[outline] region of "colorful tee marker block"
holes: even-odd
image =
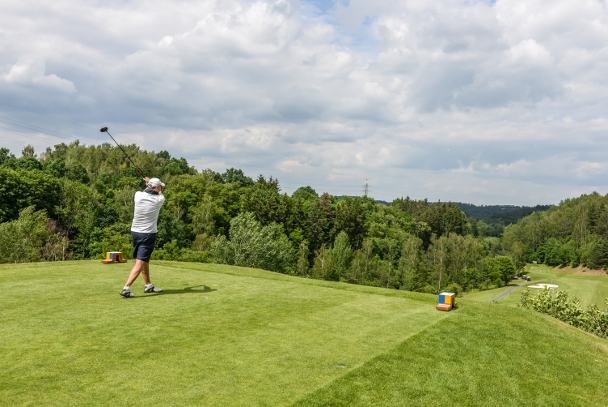
[[[448,311],[452,308],[452,306],[448,304],[438,304],[436,307],[437,310]]]
[[[439,294],[439,303],[436,308],[437,310],[448,311],[453,308],[456,304],[455,299],[456,295],[457,294],[453,293],[444,292],[444,293]]]
[[[102,263],[107,264],[113,263],[116,262],[122,263],[126,263],[127,261],[122,258],[122,252],[107,252],[106,259],[101,261]]]

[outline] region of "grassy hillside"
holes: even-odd
[[[551,318],[525,310],[495,305],[467,304],[463,301],[462,308],[447,318],[406,340],[390,351],[375,358],[370,362],[303,399],[297,405],[302,406],[401,405],[405,406],[454,405],[520,406],[525,405],[605,405],[608,395],[608,386],[603,379],[608,361],[608,345],[605,341],[579,331]]]
[[[152,267],[152,281],[166,291],[145,296],[141,280],[134,285],[135,299],[125,299],[117,295],[132,264],[106,265],[89,261],[0,266],[0,285],[6,295],[0,296],[0,400],[7,405],[353,405],[424,405],[446,403],[465,405],[579,404],[602,405],[608,397],[608,384],[599,380],[608,368],[608,346],[607,342],[532,311],[462,299],[460,308],[446,314],[435,310],[436,296],[288,277],[264,271],[217,265],[159,262]]]
[[[592,304],[597,305],[600,310],[604,310],[608,308],[606,298],[608,298],[608,275],[603,272],[591,271],[582,273],[581,269],[562,268],[558,267],[553,268],[545,265],[538,265],[528,264],[526,269],[533,282],[559,285],[555,290],[560,290],[567,291],[570,297],[575,297],[579,298],[584,306],[588,306]],[[467,299],[485,302],[497,297],[499,295],[514,286],[524,283],[522,280],[513,280],[509,286],[493,290],[482,291],[477,293],[466,295]],[[499,300],[499,303],[504,304],[514,305],[520,302],[521,291],[528,288],[526,285],[518,288],[508,295]],[[540,289],[531,288],[532,292]]]

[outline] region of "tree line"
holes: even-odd
[[[595,192],[591,194],[585,194],[577,198],[563,200],[558,206],[552,206],[547,212],[536,212],[505,229],[502,240],[504,249],[523,262],[530,262],[534,261],[552,266],[569,266],[576,267],[580,265],[592,269],[608,269],[608,196],[603,196]]]
[[[485,289],[506,284],[523,265],[524,257],[515,249],[515,256],[500,238],[484,236],[479,230],[479,225],[454,204],[404,198],[395,199],[390,206],[378,204],[370,197],[338,197],[325,192],[320,194],[309,186],[303,186],[290,195],[282,193],[279,181],[272,177],[248,177],[242,170],[231,168],[222,173],[207,169],[199,172],[188,164],[187,159],[173,157],[166,151],[156,152],[143,150],[134,144],[123,147],[147,176],[160,178],[167,185],[164,191],[166,202],[159,216],[157,241],[153,259],[165,259],[224,263],[258,268],[306,277],[433,293],[443,290]],[[69,144],[61,143],[37,155],[32,147],[26,147],[18,159],[6,147],[0,150],[0,262],[48,261],[100,258],[109,250],[122,251],[128,257],[131,251],[130,229],[133,213],[135,191],[145,188],[142,179],[121,151],[108,143],[87,146],[76,141]]]

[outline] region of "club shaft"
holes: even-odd
[[[126,152],[117,142],[109,132],[109,131],[106,130],[105,132],[109,135],[116,144],[122,151],[129,160],[134,166],[141,175],[143,176],[143,173],[139,168],[133,161]]]

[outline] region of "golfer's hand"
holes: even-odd
[[[143,177],[143,179],[147,184],[150,180],[150,178],[148,177]]]

